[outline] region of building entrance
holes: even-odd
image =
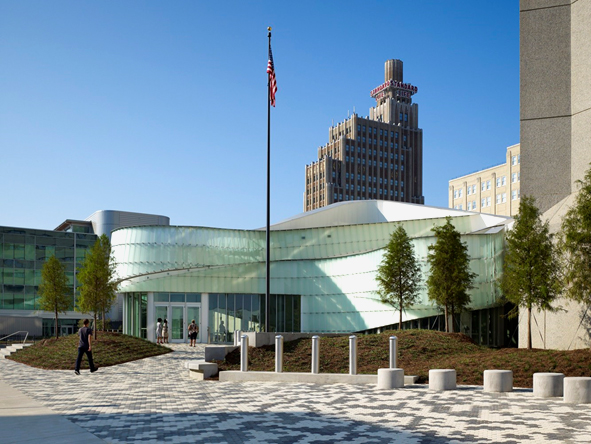
[[[199,327],[199,332],[197,342],[201,342],[202,332],[200,317],[201,304],[197,303],[170,303],[168,304],[156,304],[154,314],[154,324],[155,326],[158,318],[167,319],[169,328],[169,342],[180,343],[184,343],[189,341],[188,332],[188,327],[193,318]]]

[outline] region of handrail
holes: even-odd
[[[0,342],[1,341],[17,334],[22,333],[26,333],[25,337],[23,341],[23,345],[25,343],[27,338],[28,338],[28,331],[18,331],[2,338],[0,338]]]

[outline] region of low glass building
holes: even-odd
[[[431,228],[445,224],[448,215],[468,246],[472,269],[477,275],[475,288],[471,292],[471,311],[457,320],[462,331],[490,345],[503,345],[506,327],[498,318],[500,296],[496,283],[501,273],[504,247],[504,231],[511,222],[511,218],[406,203],[382,201],[355,201],[340,203],[302,214],[272,226],[270,236],[270,331],[282,332],[348,333],[376,329],[398,322],[398,311],[381,302],[377,294],[376,273],[391,234],[398,224],[402,224],[412,240],[426,280],[428,246],[436,241]],[[200,325],[200,342],[231,342],[235,331],[263,331],[265,324],[265,230],[243,230],[177,226],[144,226],[117,229],[112,234],[112,245],[124,300],[124,332],[154,340],[156,318],[168,319],[172,341],[187,341],[187,326],[194,318]],[[441,311],[429,301],[424,284],[420,302],[403,313],[404,322],[438,317]],[[490,319],[483,328],[482,319]],[[478,325],[473,332],[473,318]]]

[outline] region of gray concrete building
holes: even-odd
[[[403,80],[403,62],[399,60],[388,60],[385,64],[385,82],[372,90],[369,95],[376,100],[376,106],[370,109],[370,116],[362,117],[355,114],[330,128],[328,143],[318,148],[318,160],[305,167],[306,184],[303,201],[304,211],[314,210],[337,202],[374,199],[424,204],[424,197],[422,193],[422,130],[418,125],[418,105],[412,102],[412,97],[419,89]]]
[[[559,230],[563,215],[572,204],[577,191],[576,181],[582,179],[591,162],[591,0],[520,0],[520,109],[521,128],[520,132],[521,154],[523,161],[521,194],[536,197],[537,204],[554,232]],[[566,310],[555,313],[538,312],[533,327],[533,347],[552,348],[569,349],[591,346],[591,327],[586,308],[563,299],[557,304]],[[520,344],[525,342],[525,317],[520,322]]]

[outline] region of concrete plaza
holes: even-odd
[[[85,371],[78,377],[72,371],[48,371],[35,369],[6,359],[0,359],[0,443],[42,442],[46,444],[75,442],[96,443],[352,443],[496,443],[539,442],[572,443],[591,442],[591,405],[568,405],[560,399],[535,399],[531,390],[521,389],[505,394],[484,393],[481,387],[463,386],[454,391],[434,392],[419,384],[396,390],[379,390],[373,385],[328,385],[273,383],[198,381],[190,378],[183,364],[190,359],[203,359],[204,346],[171,345],[173,353],[117,366],[102,368],[95,375]]]

